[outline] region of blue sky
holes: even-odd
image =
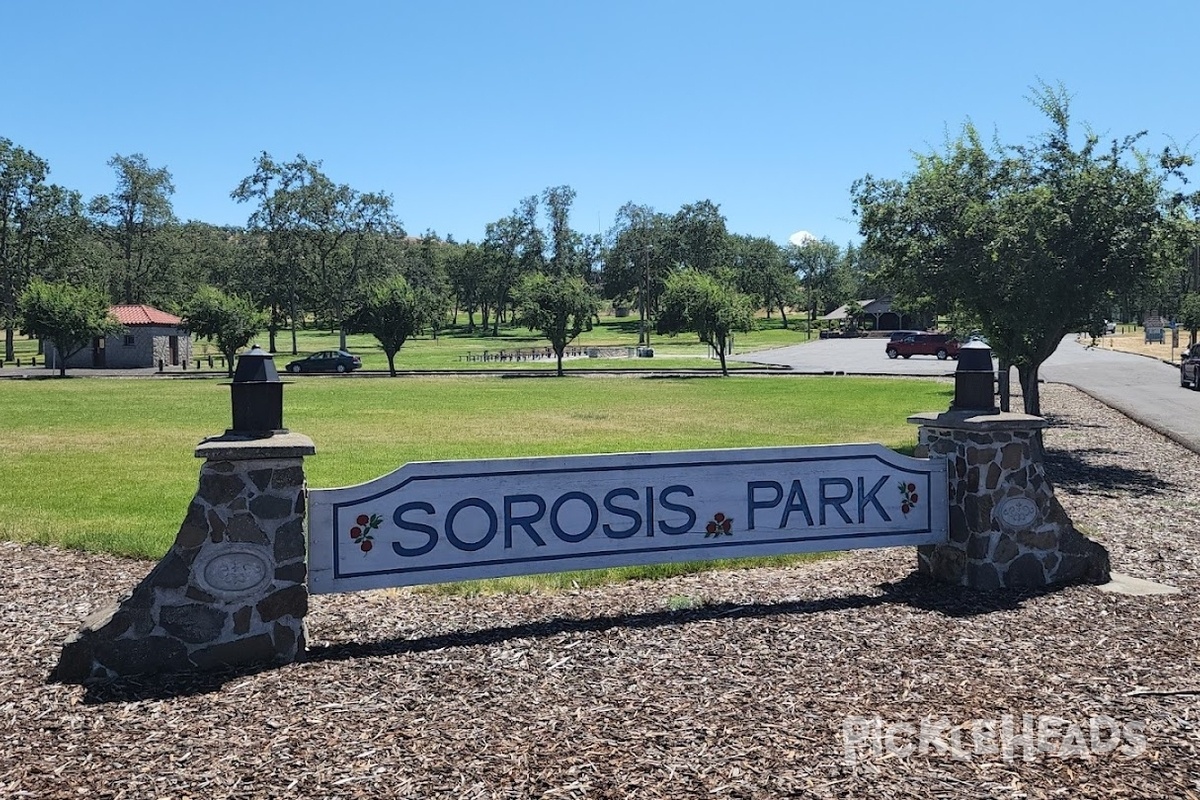
[[[1022,142],[1045,126],[1026,98],[1038,80],[1062,84],[1074,95],[1073,119],[1111,137],[1147,129],[1146,147],[1157,150],[1172,141],[1200,152],[1195,58],[1200,2],[1152,2],[1131,5],[1015,0],[1004,2],[624,2],[367,2],[227,2],[76,2],[6,3],[0,134],[49,160],[52,180],[91,196],[113,190],[112,155],[139,153],[173,173],[176,215],[221,224],[244,224],[251,209],[228,198],[259,152],[322,160],[329,178],[363,191],[387,191],[410,234],[430,229],[478,242],[487,223],[509,213],[522,197],[565,183],[577,190],[572,226],[587,233],[609,229],[619,206],[629,200],[668,213],[705,198],[719,204],[733,232],[770,237],[780,243],[801,228],[843,244],[858,237],[848,187],[866,173],[899,178],[912,168],[912,152],[938,146],[967,119],[1011,144]]]

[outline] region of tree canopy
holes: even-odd
[[[225,358],[228,373],[231,378],[234,371],[234,361],[237,351],[247,346],[254,337],[265,328],[266,315],[258,310],[248,298],[238,295],[229,295],[211,286],[203,286],[197,290],[185,308],[184,324],[193,335],[214,342]]]
[[[60,377],[66,375],[66,360],[89,344],[93,339],[105,337],[122,329],[122,325],[111,315],[108,302],[104,294],[89,287],[72,285],[64,282],[50,283],[35,278],[21,295],[18,308],[20,326],[23,331],[51,342],[58,352]]]
[[[722,374],[728,375],[726,355],[733,333],[754,330],[754,307],[749,297],[739,292],[730,285],[721,283],[715,276],[688,267],[675,273],[667,279],[662,300],[662,310],[657,323],[658,332],[673,335],[683,332],[695,332],[700,340],[715,349],[719,356]]]
[[[597,312],[597,301],[593,292],[581,276],[553,277],[539,272],[524,277],[516,289],[517,311],[517,322],[541,333],[551,344],[557,359],[557,375],[563,376],[562,359],[566,346],[583,331],[590,328],[592,316]]]
[[[962,134],[939,151],[917,156],[915,172],[904,180],[865,178],[855,183],[853,194],[866,247],[881,258],[887,277],[904,298],[929,297],[939,312],[957,312],[975,320],[1003,364],[1018,367],[1027,413],[1038,414],[1037,370],[1069,332],[1089,329],[1121,292],[1135,292],[1154,283],[1156,274],[1179,259],[1171,209],[1165,182],[1191,161],[1168,150],[1153,159],[1135,149],[1140,134],[1114,140],[1106,147],[1090,132],[1077,144],[1070,127],[1069,98],[1064,90],[1042,86],[1033,99],[1051,122],[1047,131],[1028,145],[986,147],[972,124],[965,124]]]
[[[117,175],[117,186],[112,193],[95,197],[89,204],[89,210],[94,217],[108,224],[105,228],[117,256],[111,275],[110,293],[124,303],[160,302],[162,298],[154,295],[155,291],[168,289],[172,276],[170,268],[170,255],[161,232],[175,221],[170,199],[175,190],[169,171],[165,168],[152,168],[144,155],[137,153],[130,156],[115,155],[107,162]]]
[[[427,293],[414,289],[404,277],[398,275],[369,287],[361,308],[348,322],[350,332],[371,334],[378,340],[388,359],[389,371],[392,376],[396,375],[394,360],[395,356],[409,338],[421,332],[434,311],[435,298]]]

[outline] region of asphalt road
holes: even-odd
[[[1064,339],[1055,353],[1041,368],[1040,377],[1045,381],[1069,384],[1200,454],[1200,393],[1180,388],[1178,368],[1148,357],[1097,348],[1086,348],[1070,337]],[[885,339],[818,340],[801,345],[736,356],[736,360],[787,366],[796,372],[818,374],[929,376],[952,376],[957,363],[924,356],[891,360],[885,356]]]

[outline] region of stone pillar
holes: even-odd
[[[917,456],[948,459],[949,543],[918,547],[918,571],[945,582],[983,590],[1006,588],[1032,588],[1071,582],[1105,583],[1109,578],[1109,555],[1102,546],[1079,533],[1055,497],[1036,449],[1035,432],[1047,426],[1044,418],[1018,413],[981,413],[970,410],[915,415],[908,420],[920,426]]]
[[[85,621],[82,628],[65,643],[52,679],[71,683],[139,674],[210,670],[250,664],[291,662],[306,648],[304,620],[307,609],[304,457],[316,451],[310,438],[290,432],[260,439],[228,434],[203,441],[196,449],[196,457],[206,459],[200,470],[199,486],[171,549],[132,593]]]

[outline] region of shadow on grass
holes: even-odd
[[[671,628],[721,619],[762,619],[788,615],[819,615],[899,604],[950,617],[961,618],[1020,609],[1025,601],[1060,590],[1063,586],[1034,590],[1008,590],[981,592],[943,584],[914,572],[899,581],[877,585],[878,594],[857,593],[818,599],[745,604],[722,603],[701,605],[694,608],[580,618],[553,618],[519,624],[452,632],[416,638],[400,638],[310,647],[302,662],[308,663],[334,662],[370,657],[386,657],[448,649],[490,646],[515,640],[544,639],[570,633],[602,632],[615,629]],[[207,673],[185,673],[113,680],[88,684],[83,702],[90,704],[165,699],[220,691],[226,683],[273,669],[269,664]]]
[[[519,344],[526,346],[530,344],[544,341],[538,336],[524,329],[515,329],[502,325],[498,334],[493,335],[490,324],[486,329],[478,326],[474,331],[469,331],[465,327],[453,328],[446,328],[439,331],[437,339],[470,340],[476,343],[480,348],[506,344],[512,345]]]
[[[613,320],[607,320],[599,325],[595,326],[595,330],[601,330],[630,336],[634,336],[640,333],[641,329],[641,320],[635,317],[623,318],[619,321]]]

